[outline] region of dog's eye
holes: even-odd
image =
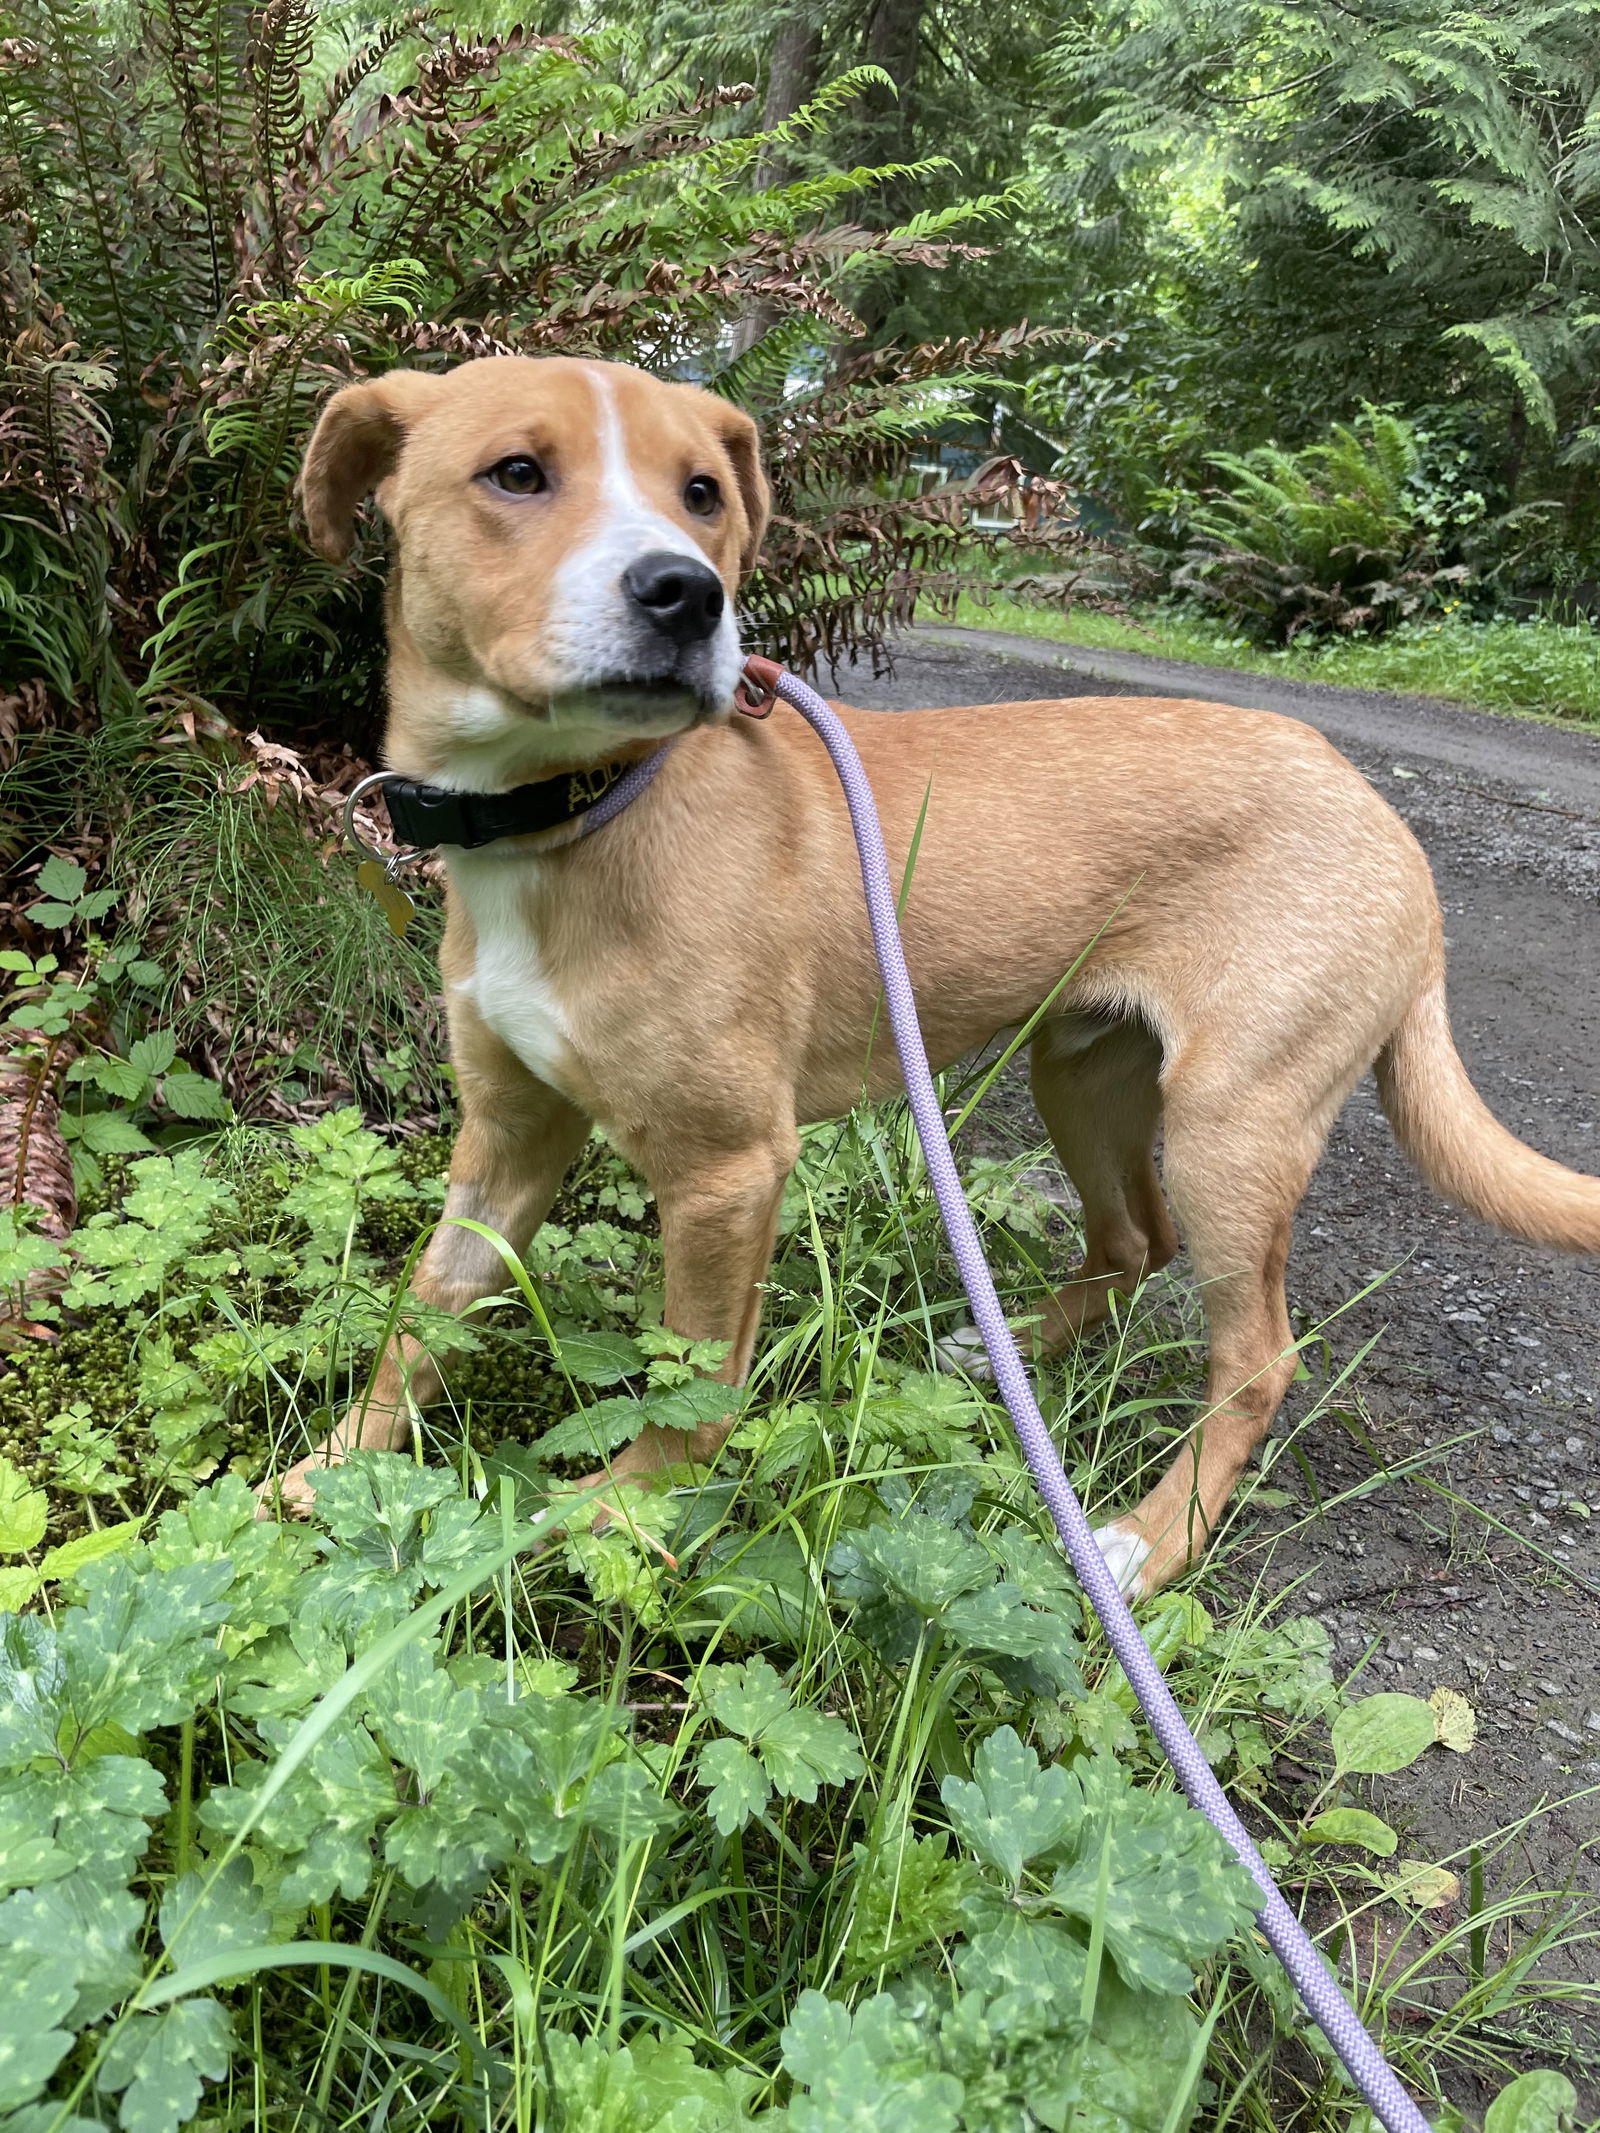
[[[491,485],[509,494],[520,496],[536,494],[545,489],[546,479],[538,461],[528,455],[510,455],[487,469],[482,477]]]
[[[686,508],[695,515],[710,517],[721,504],[721,490],[715,479],[707,476],[697,476],[690,479],[683,492],[683,500]]]

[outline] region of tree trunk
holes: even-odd
[[[880,88],[868,92],[868,112],[874,135],[871,161],[884,162],[909,160],[914,130],[914,97],[925,0],[875,0],[867,23],[863,60],[881,68],[889,76],[896,94]]]
[[[915,93],[926,0],[874,0],[866,25],[862,60],[884,69],[894,89],[874,88],[866,93],[861,161],[878,165],[915,160],[917,138]],[[859,311],[870,333],[877,334],[894,308],[896,292],[894,279],[873,281]],[[877,195],[878,215],[889,225],[903,223],[914,211],[912,189],[902,181],[890,180]]]
[[[769,131],[789,119],[815,93],[821,52],[821,26],[807,9],[788,16],[779,26],[773,42],[761,122],[763,131]],[[757,181],[762,186],[779,186],[789,181],[793,166],[781,149],[765,151],[757,165]]]
[[[817,87],[821,53],[821,31],[812,9],[804,4],[782,20],[773,39],[761,125],[766,132],[783,123],[807,102]],[[733,356],[742,356],[774,324],[776,315],[771,306],[755,299],[746,308],[734,329]],[[764,149],[754,168],[757,189],[777,188],[791,182],[795,171],[790,158],[781,147]]]

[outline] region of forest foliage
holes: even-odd
[[[109,13],[81,0],[18,0],[0,55],[0,436],[7,462],[0,540],[0,858],[37,867],[48,849],[120,890],[119,918],[166,952],[166,1022],[195,1064],[261,1084],[349,1091],[415,1112],[430,1098],[402,1060],[428,1051],[427,947],[377,958],[375,937],[328,895],[321,867],[342,794],[374,753],[382,721],[382,532],[374,525],[353,565],[333,568],[306,544],[292,490],[318,405],[341,381],[401,364],[440,368],[481,353],[563,353],[635,361],[738,399],[762,417],[775,506],[762,564],[743,592],[748,638],[800,665],[858,649],[873,658],[921,597],[949,597],[972,544],[961,497],[921,495],[905,471],[914,440],[1060,339],[1017,320],[909,345],[874,338],[860,311],[885,276],[942,269],[982,248],[1006,206],[998,193],[911,208],[901,221],[863,212],[886,188],[919,186],[930,161],[778,167],[886,79],[873,67],[847,69],[766,130],[750,124],[754,87],[646,70],[623,28],[584,36],[419,7],[359,21],[313,0],[171,0]],[[46,950],[24,892],[5,902],[25,959]],[[117,1002],[126,1043],[146,1034],[148,1000]],[[1002,494],[1017,477],[1002,459],[971,493]],[[1032,540],[1071,553],[1078,536],[1064,519]],[[73,1039],[105,1036],[103,1013]]]
[[[1419,529],[1433,532],[1441,564],[1470,563],[1484,604],[1586,589],[1597,577],[1595,352],[1600,313],[1595,197],[1600,151],[1595,0],[1384,0],[1375,8],[1302,0],[910,0],[786,9],[754,0],[655,9],[624,0],[617,11],[706,76],[743,71],[794,92],[839,67],[893,57],[899,97],[857,118],[860,136],[910,158],[950,152],[953,168],[929,176],[922,198],[951,200],[962,183],[1014,188],[1004,241],[990,259],[898,272],[878,305],[882,333],[934,317],[959,325],[1017,315],[1087,333],[1057,364],[1019,364],[1004,399],[1006,435],[1069,477],[1103,521],[1150,541],[1159,563],[1183,557],[1197,500],[1231,485],[1212,455],[1326,446],[1331,424],[1358,425],[1369,407],[1405,423],[1417,448],[1412,483]]]
[[[337,873],[338,815],[381,719],[381,527],[336,571],[302,539],[293,476],[321,398],[351,375],[502,350],[618,357],[710,385],[762,420],[778,508],[745,608],[749,639],[798,663],[883,648],[920,601],[1024,567],[1071,578],[1090,522],[1125,565],[1223,605],[1263,636],[1384,628],[1440,601],[1526,602],[1593,577],[1592,5],[1390,0],[1361,20],[1339,0],[926,0],[351,10],[333,0],[10,0],[0,38],[0,1038],[0,2121],[5,2133],[172,2133],[183,2124],[556,2127],[567,2133],[1020,2129],[1177,2133],[1196,2120],[1346,2133],[1353,2102],[1250,1928],[1251,1887],[1171,1787],[985,1394],[930,1370],[949,1267],[903,1118],[891,1108],[810,1134],[784,1208],[766,1340],[726,1458],[598,1529],[572,1476],[645,1423],[691,1420],[713,1358],[661,1325],[660,1237],[640,1184],[597,1142],[492,1311],[446,1328],[405,1290],[440,1199],[450,1117],[428,936],[397,944]],[[1570,1893],[1529,1887],[1515,1829],[1450,1862],[1404,1858],[1364,1779],[1471,1747],[1465,1703],[1340,1691],[1323,1626],[1261,1602],[1250,1556],[1221,1629],[1190,1591],[1162,1596],[1144,1626],[1215,1761],[1442,2128],[1530,2058],[1563,2060],[1594,1933]],[[1202,1395],[1194,1319],[1142,1299],[1044,1388],[1088,1501],[1132,1500]],[[446,1351],[451,1399],[425,1421],[426,1463],[374,1454],[328,1477],[308,1526],[261,1520],[245,1481],[322,1434],[399,1322]],[[1069,1239],[1027,1153],[970,1179],[1008,1300],[1024,1311]],[[1536,2064],[1493,2104],[1490,2133],[1554,2133],[1575,2107],[1567,2077]],[[1290,1499],[1263,1468],[1237,1510],[1247,1550]],[[1009,505],[1033,497],[1008,544],[973,533],[972,507]],[[971,483],[922,494],[934,450]]]

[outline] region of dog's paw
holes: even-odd
[[[314,1453],[280,1476],[274,1477],[256,1487],[257,1520],[304,1520],[309,1516],[314,1504],[317,1475],[327,1472],[332,1464],[341,1463],[337,1458],[321,1457]]]
[[[1151,1543],[1134,1528],[1121,1522],[1095,1528],[1094,1538],[1124,1597],[1132,1598],[1141,1596],[1143,1591],[1142,1571],[1152,1551]]]
[[[976,1326],[969,1323],[956,1328],[936,1342],[935,1351],[940,1369],[951,1374],[964,1374],[973,1380],[991,1382],[994,1374],[982,1336]]]

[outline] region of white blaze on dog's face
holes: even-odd
[[[395,529],[397,557],[390,588],[390,762],[412,775],[491,790],[555,767],[614,757],[622,747],[729,714],[742,659],[733,604],[740,576],[753,563],[767,516],[767,493],[751,419],[712,395],[612,363],[506,357],[474,360],[443,376],[403,371],[338,392],[326,407],[308,450],[301,488],[313,542],[330,557],[350,552],[356,504],[371,489]]]

